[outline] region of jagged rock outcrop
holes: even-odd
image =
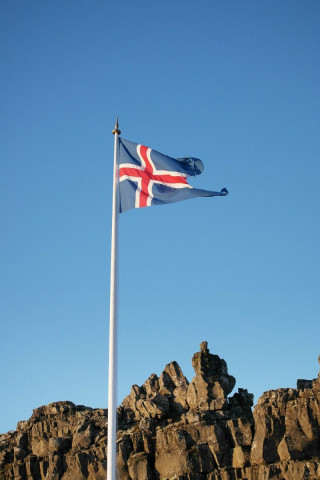
[[[104,479],[106,466],[105,455],[105,449],[106,437],[105,428],[107,417],[107,411],[100,409],[92,409],[82,406],[76,406],[71,402],[58,402],[35,409],[29,421],[18,422],[16,433],[12,431],[0,437],[0,479],[42,479],[47,478],[58,480],[63,475],[64,480],[91,478]]]
[[[298,389],[281,389],[263,393],[252,413],[253,395],[241,388],[232,397],[228,397],[235,385],[235,378],[229,375],[226,362],[218,356],[210,354],[206,342],[202,342],[200,351],[193,356],[192,363],[196,373],[195,378],[189,383],[176,362],[168,364],[160,376],[152,374],[141,387],[134,385],[118,409],[117,465],[119,480],[237,480],[277,480],[320,479],[320,378],[313,380],[298,380]],[[0,480],[85,480],[101,480],[106,478],[107,411],[75,405],[71,402],[58,402],[35,409],[29,421],[18,423],[16,430],[0,436]]]
[[[188,389],[187,400],[189,406],[191,410],[200,411],[220,410],[226,407],[227,396],[233,389],[235,385],[235,378],[229,375],[227,369],[227,363],[216,355],[210,355],[207,346],[207,342],[202,342],[200,346],[200,352],[195,353],[192,359],[192,364],[196,374]]]

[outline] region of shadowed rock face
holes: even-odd
[[[160,376],[152,374],[141,387],[134,385],[118,410],[118,423],[117,458],[118,478],[122,480],[201,480],[251,480],[274,479],[285,480],[320,479],[320,378],[313,380],[298,380],[299,389],[281,389],[264,393],[252,412],[253,396],[243,389],[228,398],[235,384],[235,378],[229,375],[226,362],[218,356],[210,354],[207,343],[203,342],[192,360],[196,375],[190,384],[175,361],[168,364]],[[71,402],[58,402],[35,409],[30,420],[18,423],[17,430],[0,436],[0,480],[49,480],[104,480],[106,476],[107,411],[75,405]]]

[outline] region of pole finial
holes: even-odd
[[[121,132],[118,127],[119,126],[118,123],[118,116],[116,119],[116,122],[114,130],[112,132],[113,134],[117,134],[120,135],[121,133]]]

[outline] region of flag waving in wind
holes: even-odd
[[[194,188],[187,183],[187,177],[200,174],[203,170],[203,164],[201,160],[194,158],[184,158],[174,159],[145,146],[138,144],[119,138],[119,171],[120,193],[120,212],[124,212],[132,208],[138,208],[177,202],[196,197],[224,196],[229,193],[225,188],[218,192],[199,189]]]

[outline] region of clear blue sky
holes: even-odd
[[[119,403],[134,383],[141,384],[152,373],[160,374],[166,364],[175,359],[191,381],[191,358],[202,340],[208,340],[210,350],[224,358],[239,387],[247,388],[257,399],[266,389],[295,386],[296,378],[314,378],[318,373],[317,357],[320,351],[319,233],[320,121],[320,1],[266,0],[148,1],[3,0],[0,5],[1,97],[0,157],[1,161],[1,319],[0,352],[1,386],[0,433],[15,428],[18,420],[28,419],[35,407],[62,399],[94,407],[107,407],[108,320],[113,141],[111,131],[118,114],[123,138],[143,143],[173,157],[194,156],[203,159],[205,172],[192,182],[195,187],[217,190],[227,186],[230,193],[226,198],[201,198],[162,207],[131,210],[120,217],[120,266]]]

